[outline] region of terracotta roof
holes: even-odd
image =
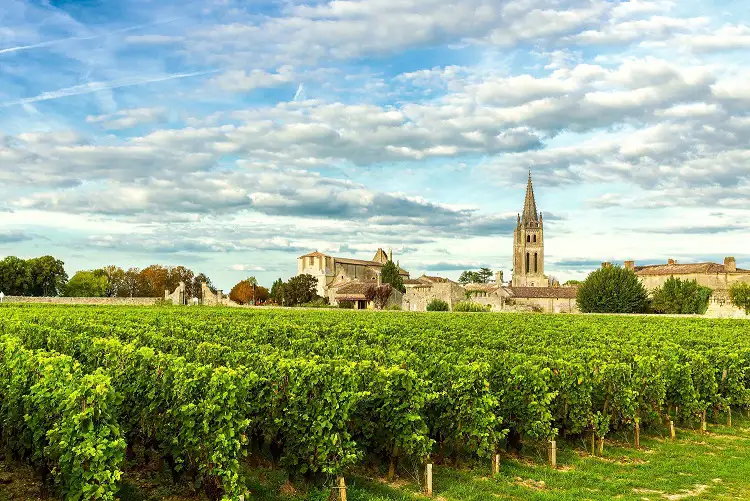
[[[328,257],[328,256],[324,254],[317,251],[313,251],[315,252],[312,252],[302,256],[300,256],[301,258],[308,257]]]
[[[432,287],[432,283],[426,280],[419,278],[417,279],[407,279],[403,280],[403,284],[406,286],[407,285],[419,286],[424,287]]]
[[[451,280],[447,278],[443,277],[432,276],[422,275],[423,276],[419,278],[429,281],[433,283],[449,283],[451,282],[456,283]]]
[[[635,266],[634,270],[638,276],[657,275],[697,274],[717,274],[726,273],[725,266],[721,264],[706,262],[708,263],[672,264],[664,264],[641,266]],[[742,273],[750,273],[750,271],[738,268],[735,272]]]
[[[493,292],[500,288],[497,285],[488,283],[471,283],[464,286],[465,289],[470,292],[474,291]]]
[[[378,284],[359,281],[352,281],[343,285],[336,290],[336,295],[343,294],[364,294],[370,287],[374,287]]]
[[[577,291],[577,287],[509,287],[505,290],[509,290],[514,298],[557,298],[572,299],[576,298]]]

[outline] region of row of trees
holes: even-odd
[[[24,296],[57,296],[62,294],[68,280],[63,261],[50,256],[44,256],[25,260],[14,256],[9,256],[0,261],[0,289],[5,295]]]
[[[230,291],[229,298],[236,303],[245,305],[250,304],[255,305],[265,303],[269,298],[269,289],[259,285],[257,279],[253,276],[252,276],[237,283]]]
[[[9,256],[0,261],[0,289],[5,295],[18,296],[121,297],[163,297],[165,290],[174,290],[182,280],[186,285],[186,293],[191,297],[201,298],[201,284],[205,282],[214,291],[210,278],[183,266],[175,266],[151,265],[144,269],[134,268],[124,269],[113,265],[91,270],[83,270],[76,273],[69,279],[64,267],[64,262],[51,256],[44,256],[25,260],[14,256]]]

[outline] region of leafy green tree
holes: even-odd
[[[251,276],[247,278],[246,281],[252,285],[258,286],[258,281],[255,276]]]
[[[648,302],[647,292],[643,285],[633,271],[617,266],[607,266],[590,273],[577,292],[577,303],[580,310],[586,313],[640,313],[645,312]]]
[[[282,294],[283,282],[281,278],[279,278],[273,282],[269,295],[270,299],[277,303],[281,303],[282,298]]]
[[[403,279],[399,274],[399,270],[396,264],[389,259],[383,266],[381,270],[381,284],[390,284],[393,288],[398,290],[403,293],[405,293],[406,289],[403,283]]]
[[[125,271],[120,267],[113,265],[109,265],[102,268],[102,270],[105,274],[107,278],[107,289],[105,295],[107,297],[116,297],[120,296],[120,289],[124,288],[125,275]]]
[[[464,270],[461,274],[458,280],[459,284],[466,285],[472,283],[480,283],[480,278],[479,273],[474,271]]]
[[[712,291],[710,288],[698,285],[697,280],[681,280],[680,278],[670,277],[662,286],[655,289],[652,293],[652,308],[655,312],[671,314],[704,314],[708,308],[708,304]]]
[[[64,268],[64,262],[51,256],[41,256],[43,257],[34,258],[27,260],[27,274],[28,280],[27,295],[51,297],[60,295],[63,291],[68,278]]]
[[[492,277],[493,276],[493,272],[488,268],[484,267],[482,267],[477,273],[479,279],[479,283],[488,283]]]
[[[750,315],[750,283],[736,282],[729,288],[729,293],[732,304],[741,309],[748,315]]]
[[[291,278],[282,286],[282,304],[285,306],[295,306],[310,302],[319,297],[316,292],[318,283],[317,279],[313,276],[308,274],[303,274]]]
[[[426,310],[429,311],[449,311],[449,306],[447,302],[439,299],[434,299],[427,305]]]
[[[70,297],[105,297],[108,291],[109,281],[106,272],[101,268],[96,270],[87,270],[79,271],[66,283],[64,291],[64,295]]]
[[[570,279],[572,280],[568,280],[562,285],[565,286],[574,286],[581,285],[583,282],[579,280]]]
[[[14,256],[8,256],[0,262],[0,291],[7,295],[26,295],[28,287],[28,280],[27,261]]]

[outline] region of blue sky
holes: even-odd
[[[522,208],[527,172],[533,172],[538,207],[546,213],[546,271],[562,279],[582,277],[601,261],[719,260],[734,254],[742,267],[750,268],[750,15],[741,1],[462,0],[258,1],[218,0],[84,0],[3,0],[0,12],[0,256],[53,254],[64,260],[69,273],[109,264],[143,267],[153,263],[183,264],[204,272],[225,290],[249,274],[266,283],[295,274],[297,256],[316,249],[335,255],[370,258],[378,247],[390,248],[408,271],[457,277],[462,269],[485,266],[510,272],[514,218]]]

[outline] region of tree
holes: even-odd
[[[277,303],[281,304],[282,294],[283,282],[281,278],[279,278],[273,282],[272,287],[269,294],[270,299]]]
[[[108,291],[109,280],[106,273],[102,268],[95,270],[87,270],[79,271],[66,283],[64,291],[64,295],[70,297],[105,297]]]
[[[406,289],[403,283],[403,280],[399,273],[399,269],[392,260],[388,260],[383,266],[381,270],[381,284],[390,284],[394,288],[405,294]]]
[[[257,277],[251,276],[246,279],[247,283],[248,282],[252,285],[258,286],[258,282],[256,278]]]
[[[607,266],[590,273],[577,292],[577,301],[579,309],[583,312],[606,313],[641,313],[645,311],[648,303],[647,292],[638,278],[633,271],[617,266]]]
[[[26,295],[28,287],[28,282],[27,261],[14,256],[8,256],[0,262],[0,291],[2,291],[7,295]]]
[[[51,256],[44,256],[37,258],[33,258],[26,261],[27,267],[27,291],[27,295],[51,297],[60,295],[63,291],[68,278],[64,268],[64,262]]]
[[[229,298],[233,301],[240,304],[249,304],[252,300],[254,296],[254,287],[251,283],[246,280],[242,280],[235,285],[231,290],[229,294]]]
[[[164,293],[168,286],[169,274],[169,270],[165,267],[161,265],[151,265],[141,271],[139,275],[139,289],[140,295],[147,297],[164,297]],[[169,289],[170,292],[175,288],[173,287]]]
[[[467,270],[462,272],[458,280],[459,284],[466,285],[472,283],[479,283],[481,279],[478,272],[477,272]]]
[[[382,310],[386,307],[391,296],[393,292],[393,287],[389,284],[383,284],[374,288],[374,292],[372,300],[376,309]]]
[[[102,268],[102,270],[105,274],[107,278],[107,288],[105,294],[106,297],[120,297],[121,291],[124,287],[125,277],[125,271],[120,267],[113,265],[109,265]]]
[[[439,299],[434,299],[427,305],[426,310],[429,311],[449,311],[449,306],[447,302]]]
[[[584,282],[577,280],[570,279],[572,280],[568,280],[562,285],[565,286],[577,286],[582,284]]]
[[[262,286],[256,286],[255,291],[255,300],[256,304],[264,303],[269,300],[270,295],[269,290]]]
[[[302,274],[291,278],[282,286],[282,304],[286,306],[294,306],[310,302],[319,297],[316,293],[318,282],[314,276],[307,274]]]
[[[488,268],[484,267],[482,267],[477,274],[479,279],[479,283],[488,283],[492,277],[493,276],[493,272]]]
[[[743,310],[748,315],[750,315],[750,283],[736,282],[730,287],[729,291],[730,299],[733,305]]]
[[[124,275],[122,286],[118,291],[118,297],[148,297],[148,286],[145,282],[145,279],[139,268],[129,268]]]
[[[652,291],[652,308],[655,312],[671,314],[704,314],[708,307],[709,299],[712,293],[712,289],[698,285],[697,280],[682,280],[678,278],[671,277],[666,280],[662,286],[657,288]]]

